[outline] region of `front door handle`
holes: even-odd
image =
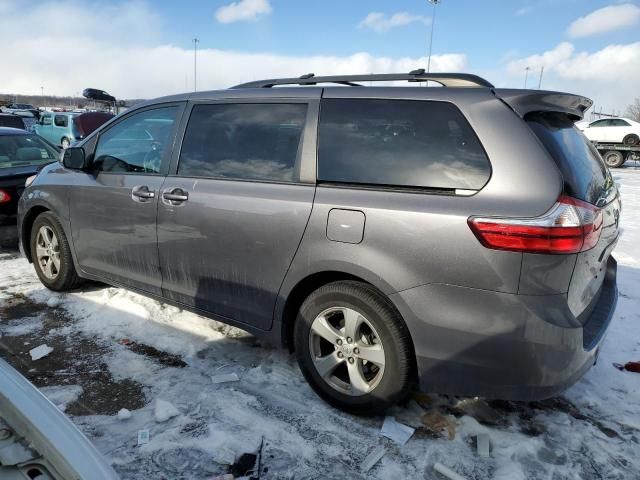
[[[188,200],[188,192],[187,192],[180,188],[174,188],[163,192],[163,199],[168,201],[173,204],[184,202]]]
[[[146,201],[155,197],[155,193],[156,192],[149,190],[148,186],[144,185],[142,186],[137,186],[132,189],[132,198],[137,201]]]

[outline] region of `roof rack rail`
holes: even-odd
[[[408,73],[380,74],[347,75],[335,76],[322,76],[316,77],[314,73],[309,73],[297,78],[287,78],[260,80],[237,85],[231,88],[269,88],[280,85],[316,85],[322,83],[328,83],[352,86],[365,86],[356,82],[406,81],[411,82],[423,82],[432,81],[438,83],[446,87],[480,87],[493,88],[492,84],[486,80],[478,76],[472,74],[458,73],[425,73],[425,69],[417,69]]]

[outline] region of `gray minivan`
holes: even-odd
[[[611,254],[618,238],[621,203],[613,179],[599,155],[574,125],[592,102],[578,95],[544,91],[497,89],[481,77],[465,74],[428,74],[419,70],[406,74],[315,77],[259,81],[226,90],[175,95],[143,103],[114,119],[64,153],[62,162],[45,167],[23,194],[18,208],[22,250],[45,286],[56,291],[72,290],[84,278],[119,286],[239,327],[295,351],[303,375],[319,395],[338,408],[361,414],[379,413],[402,399],[416,386],[424,391],[508,399],[537,399],[555,395],[576,381],[593,365],[616,304],[616,263]],[[445,88],[366,86],[377,81],[438,82]]]

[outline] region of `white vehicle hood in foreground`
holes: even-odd
[[[5,480],[27,480],[35,478],[46,480],[119,480],[117,474],[83,434],[73,425],[71,421],[30,383],[2,359],[0,359],[0,479]],[[34,477],[35,471],[39,476]]]

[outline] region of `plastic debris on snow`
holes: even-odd
[[[235,373],[231,373],[227,374],[212,375],[211,379],[214,384],[218,384],[223,383],[239,381],[239,376]]]
[[[49,355],[54,349],[45,344],[43,344],[33,349],[29,352],[33,361],[36,361]]]
[[[132,412],[125,408],[123,408],[118,411],[117,415],[117,419],[121,421],[129,420],[132,416]]]
[[[404,424],[397,422],[393,416],[386,416],[380,434],[401,445],[406,444],[416,430]]]
[[[150,439],[150,433],[148,429],[144,429],[146,430],[139,430],[138,433],[138,445],[141,445],[149,443]]]
[[[213,458],[216,463],[223,465],[233,465],[236,459],[236,455],[234,451],[230,449],[226,448],[220,448],[215,451]]]
[[[159,399],[156,399],[155,412],[155,422],[161,423],[165,422],[172,418],[180,415],[181,413],[174,405],[167,401]]]
[[[438,462],[434,466],[434,470],[444,476],[450,480],[466,480],[466,478],[460,475],[456,472],[448,467]]]
[[[490,440],[488,434],[479,434],[476,438],[477,446],[477,450],[480,457],[485,458],[490,458]]]
[[[375,448],[363,461],[361,465],[361,472],[365,473],[372,469],[378,461],[380,461],[385,454],[387,449],[380,445]]]
[[[211,480],[234,480],[234,476],[232,474],[228,474],[228,473],[226,474],[218,475],[210,479]]]

